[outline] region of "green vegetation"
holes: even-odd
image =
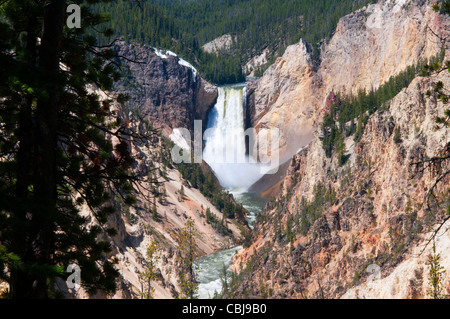
[[[293,227],[294,219],[292,215],[289,215],[289,216],[286,223],[286,229],[285,231],[286,241],[290,243],[290,247],[292,250],[294,242],[296,238],[296,235],[293,229]]]
[[[236,215],[243,216],[245,215],[245,208],[234,201],[232,195],[224,190],[217,181],[212,171],[203,170],[200,164],[189,164],[181,163],[176,166],[183,178],[191,184],[193,188],[199,189],[202,194],[211,201],[212,204],[228,218],[235,218]]]
[[[224,263],[223,265],[221,274],[220,279],[222,286],[222,290],[221,294],[226,296],[229,292],[228,286],[229,282],[227,267],[226,267]],[[216,290],[214,296],[214,299],[218,299],[220,295],[219,294]]]
[[[155,5],[148,1],[131,1],[120,0],[112,2],[100,4],[95,7],[96,12],[100,13],[107,12],[108,22],[104,24],[104,28],[110,28],[114,29],[114,33],[110,37],[105,37],[100,34],[96,33],[97,39],[101,44],[105,45],[112,41],[112,39],[121,38],[128,42],[134,41],[155,47],[174,51],[181,57],[190,62],[200,71],[205,78],[211,82],[219,84],[244,82],[245,78],[242,72],[241,63],[239,57],[229,56],[218,57],[215,55],[204,52],[199,45],[198,40],[191,35],[186,33],[184,25],[180,25],[178,21],[164,8]]]
[[[394,135],[393,139],[396,144],[398,144],[402,142],[400,128],[397,127],[394,131]]]
[[[157,255],[157,251],[159,248],[158,244],[154,241],[147,245],[146,250],[145,261],[146,259],[146,265],[144,266],[144,270],[140,275],[139,273],[139,278],[141,282],[141,290],[140,294],[142,299],[153,299],[154,295],[154,288],[152,285],[152,281],[154,281],[157,277],[158,272],[157,271],[156,265],[160,257]]]
[[[180,286],[180,293],[179,298],[184,299],[197,299],[198,284],[195,273],[194,264],[197,254],[198,247],[197,240],[199,238],[199,234],[195,228],[195,221],[190,217],[189,217],[179,235],[178,244],[179,244],[180,256],[178,260],[179,267],[178,272],[178,282]]]
[[[151,213],[152,219],[158,222],[161,221],[161,220],[157,211],[157,208],[155,200],[156,200],[156,196],[155,198],[154,196],[153,201],[151,208]]]
[[[141,138],[127,126],[120,112],[116,115],[111,113],[112,99],[101,100],[98,94],[87,89],[91,85],[108,91],[121,75],[115,66],[116,53],[109,48],[98,48],[93,37],[86,34],[86,30],[96,28],[103,20],[102,16],[90,12],[89,6],[81,0],[71,1],[81,6],[83,18],[82,28],[66,28],[66,1],[58,0],[49,2],[37,1],[9,0],[0,3],[0,131],[0,237],[1,249],[0,274],[10,285],[10,298],[47,298],[57,296],[51,289],[57,277],[67,279],[65,270],[69,264],[76,263],[82,270],[81,285],[89,294],[101,290],[109,294],[115,291],[118,272],[114,265],[116,261],[106,257],[111,249],[107,238],[116,234],[115,229],[107,227],[106,222],[115,209],[111,201],[117,193],[126,205],[135,204],[132,184],[141,181],[141,177],[133,174],[130,169],[134,161],[129,150],[130,136]],[[82,206],[90,208],[91,215],[81,214]],[[117,103],[124,103],[123,97],[119,96]],[[100,1],[92,0],[89,5]],[[112,135],[117,142],[112,143]]]
[[[211,213],[209,206],[206,210],[206,220],[208,224],[212,225],[215,230],[220,234],[225,235],[230,235],[232,234],[231,230],[227,227],[225,219],[225,215],[224,214],[220,220],[219,220],[215,214]]]
[[[206,79],[219,84],[240,82],[244,80],[241,67],[253,57],[257,56],[268,49],[269,66],[276,57],[282,55],[287,46],[296,43],[302,38],[308,43],[314,59],[318,63],[320,44],[330,38],[340,18],[369,3],[376,2],[372,0],[322,0],[318,1],[298,0],[285,1],[281,0],[169,0],[127,1],[120,0],[112,3],[97,5],[97,12],[108,12],[109,21],[107,27],[114,29],[113,37],[122,37],[127,41],[133,40],[154,46],[172,50],[197,67]],[[229,52],[220,52],[219,56],[203,52],[201,46],[210,41],[225,34],[229,34],[237,37]],[[106,38],[99,39],[106,44]]]
[[[151,2],[163,7],[175,17],[181,27],[185,30],[187,35],[192,35],[201,45],[225,34],[237,35],[237,40],[234,46],[237,55],[246,61],[267,47],[271,53],[282,53],[285,47],[298,41],[302,38],[312,45],[314,51],[318,52],[318,43],[329,38],[334,30],[339,18],[373,1],[346,1],[324,0],[318,1],[294,0],[287,1],[279,0],[237,0],[215,1],[206,0],[186,1],[151,0]]]
[[[446,297],[443,292],[444,290],[445,268],[441,266],[440,262],[441,258],[440,254],[436,252],[436,247],[433,241],[432,253],[429,257],[427,264],[430,268],[429,270],[428,281],[430,286],[427,292],[428,297],[432,299],[442,299]]]
[[[185,194],[184,191],[184,187],[182,184],[179,191],[180,196],[184,198]]]
[[[329,111],[324,117],[322,125],[322,129],[324,134],[323,145],[327,157],[331,157],[334,149],[338,155],[339,164],[345,164],[345,159],[343,145],[343,138],[353,135],[356,142],[360,140],[367,122],[370,115],[386,106],[386,103],[398,94],[402,89],[406,88],[417,75],[422,75],[427,70],[426,66],[440,64],[445,56],[445,52],[443,49],[438,56],[427,61],[420,61],[415,65],[409,66],[406,70],[391,78],[377,89],[368,92],[365,90],[360,90],[356,95],[346,96],[337,95],[337,102],[332,104]],[[399,136],[397,133],[395,142],[399,143]],[[355,127],[355,121],[357,121],[357,125]]]
[[[314,187],[314,195],[313,199],[309,203],[303,196],[300,205],[299,213],[296,217],[298,226],[298,230],[301,235],[306,235],[309,229],[314,222],[321,217],[324,211],[333,204],[336,198],[336,193],[333,189],[329,189],[322,184],[319,184]]]
[[[274,294],[274,285],[276,281],[272,280],[272,285],[268,282],[270,270],[278,266],[279,266],[276,261],[276,251],[272,241],[258,251],[254,250],[244,266],[241,263],[239,273],[233,272],[227,273],[224,269],[220,278],[223,284],[221,292],[215,294],[214,299],[248,299],[259,298],[263,299],[272,298]],[[280,282],[287,280],[292,273],[287,274],[287,269],[284,267],[280,268]],[[258,284],[253,285],[245,284],[251,282],[256,282],[255,273],[259,273]],[[288,298],[288,296],[283,293],[276,295],[281,298]],[[240,291],[237,295],[236,291]]]

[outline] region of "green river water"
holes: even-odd
[[[215,292],[216,291],[220,292],[222,288],[221,277],[224,265],[227,269],[231,263],[232,257],[236,252],[243,248],[241,245],[230,249],[223,250],[211,255],[200,258],[196,262],[197,269],[196,272],[199,284],[198,297],[201,299],[208,299],[213,297]],[[256,218],[256,215],[261,212],[267,200],[262,198],[255,194],[249,193],[233,193],[234,196],[237,202],[241,203],[250,213],[247,219],[250,227],[252,228]],[[231,272],[231,269],[226,271]]]

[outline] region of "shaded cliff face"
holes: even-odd
[[[312,141],[312,133],[323,115],[325,103],[330,92],[347,94],[356,93],[358,89],[374,89],[409,66],[415,64],[421,59],[426,59],[439,54],[441,44],[428,28],[441,35],[447,34],[450,27],[448,19],[432,10],[430,6],[421,1],[398,0],[396,1],[381,1],[343,17],[338,24],[335,33],[323,50],[321,56],[320,66],[313,66],[305,45],[301,42],[287,48],[286,53],[273,64],[256,83],[252,83],[253,88],[249,87],[248,91],[250,124],[257,128],[279,128],[281,132],[280,146],[283,158],[289,158],[301,147]]]
[[[186,128],[192,131],[194,126],[194,120],[202,120],[205,128],[209,110],[213,107],[217,99],[218,93],[217,88],[201,78],[199,74],[178,57],[172,54],[155,53],[153,49],[145,46],[122,43],[114,48],[120,55],[137,63],[126,61],[127,74],[116,86],[116,91],[128,93],[130,97],[129,103],[130,107],[139,109],[141,113],[154,127],[162,130],[164,135],[169,136],[174,128]]]

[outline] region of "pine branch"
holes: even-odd
[[[450,47],[450,46],[449,46],[445,44],[449,42],[449,39],[450,38],[439,35],[427,24],[427,28],[434,36],[438,38],[438,39],[441,44],[442,48],[449,49]]]

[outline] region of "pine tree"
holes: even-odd
[[[9,274],[10,296],[14,298],[47,298],[51,296],[50,285],[56,277],[67,278],[65,270],[70,263],[80,265],[82,285],[90,294],[100,289],[110,294],[115,291],[118,272],[114,266],[115,260],[106,257],[111,248],[107,242],[98,240],[100,233],[112,237],[116,230],[104,227],[108,216],[116,210],[108,203],[112,193],[119,194],[127,205],[135,203],[132,184],[142,179],[129,171],[133,162],[130,150],[131,136],[137,141],[143,138],[128,127],[121,112],[114,114],[109,110],[113,102],[111,98],[101,101],[99,95],[89,88],[109,90],[119,77],[117,56],[110,46],[97,47],[93,36],[86,35],[85,31],[98,25],[104,20],[101,15],[91,13],[89,7],[80,0],[72,1],[82,7],[82,28],[69,29],[65,26],[66,4],[63,0],[44,1],[10,0],[1,4],[0,17],[0,63],[2,70],[0,77],[0,194],[0,241],[7,251],[20,259],[20,263],[8,264]],[[90,208],[94,220],[91,224],[80,212],[83,204]],[[125,101],[120,94],[116,99],[119,104]],[[116,138],[117,143],[112,144],[112,137]]]
[[[159,256],[157,254],[157,250],[159,249],[159,245],[154,241],[147,245],[145,258],[146,260],[146,265],[144,266],[144,270],[139,276],[141,283],[141,298],[146,299],[154,299],[154,288],[151,283],[153,281],[157,278],[157,270],[156,266],[159,260]]]
[[[445,271],[444,267],[441,266],[440,261],[441,257],[440,254],[436,253],[436,247],[433,241],[432,253],[429,257],[427,265],[431,266],[430,267],[428,279],[430,288],[427,291],[428,296],[432,299],[440,299],[444,298],[443,289],[443,284]]]
[[[220,280],[222,285],[222,290],[221,294],[223,298],[226,298],[228,296],[229,290],[229,280],[228,275],[227,268],[224,263],[222,269],[222,271],[220,276]]]
[[[340,166],[344,165],[346,160],[346,158],[345,151],[346,151],[344,138],[342,133],[340,130],[339,133],[336,139],[337,140],[336,145],[336,150],[338,162]]]
[[[157,206],[155,200],[155,198],[153,198],[153,201],[151,213],[153,220],[158,221],[159,221],[159,218],[157,210]]]
[[[394,131],[394,135],[393,139],[396,144],[398,144],[402,142],[401,135],[401,133],[400,128],[396,127]]]
[[[206,211],[206,215],[207,223],[211,223],[212,218],[212,214],[209,207],[207,207]]]
[[[293,226],[294,220],[292,215],[289,215],[289,216],[286,223],[286,230],[285,232],[288,243],[289,242],[291,250],[293,248],[295,239],[295,233],[293,229]]]
[[[189,217],[180,233],[178,242],[179,246],[180,254],[179,262],[180,268],[178,272],[179,273],[180,297],[182,299],[195,299],[198,289],[198,284],[195,272],[195,264],[196,252],[198,248],[197,240],[200,236],[195,228],[195,221],[190,217]]]
[[[181,187],[179,191],[179,194],[181,198],[181,201],[183,201],[185,194],[184,190],[184,186],[182,184]]]

